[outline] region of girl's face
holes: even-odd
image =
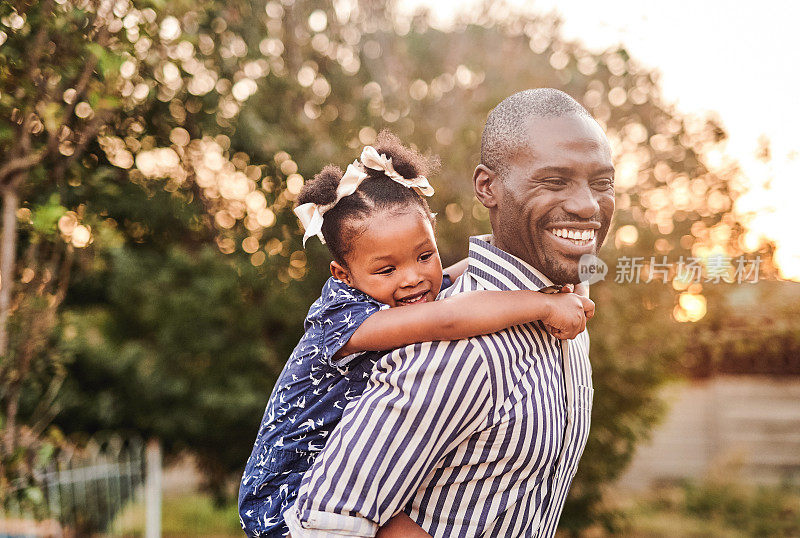
[[[334,277],[392,307],[434,301],[441,287],[442,279],[442,267],[431,223],[421,211],[415,208],[402,211],[383,211],[375,213],[364,221],[365,231],[354,239],[347,260],[347,268],[336,262],[331,262],[331,271]]]

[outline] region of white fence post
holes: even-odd
[[[162,491],[162,470],[161,451],[159,441],[152,439],[147,443],[146,452],[145,506],[146,516],[145,538],[161,538],[161,513]]]

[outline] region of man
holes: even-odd
[[[457,341],[418,344],[395,351],[381,358],[362,397],[346,410],[331,439],[304,478],[296,505],[285,514],[293,537],[342,535],[371,536],[395,514],[402,511],[432,536],[553,536],[588,434],[593,392],[586,330],[572,341],[558,341],[539,323],[518,326],[489,335]],[[489,115],[482,138],[481,161],[472,177],[477,198],[488,208],[494,236],[470,239],[469,269],[444,295],[473,290],[539,289],[578,283],[578,261],[583,254],[595,254],[607,235],[614,208],[613,166],[608,142],[601,128],[575,100],[553,88],[519,92],[500,103]]]

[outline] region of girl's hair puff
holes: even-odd
[[[418,209],[435,225],[435,220],[425,199],[413,190],[392,180],[381,171],[365,168],[368,176],[353,194],[343,198],[332,208],[324,214],[322,232],[327,246],[334,260],[345,266],[354,239],[365,230],[362,221],[378,211],[401,211],[408,207]],[[414,149],[403,146],[398,137],[386,130],[380,132],[373,146],[380,153],[391,159],[394,170],[405,178],[411,179],[421,175],[428,176],[439,169],[439,158],[424,156]],[[323,205],[331,203],[336,199],[336,190],[343,175],[342,169],[334,165],[327,165],[310,181],[305,184],[298,196],[297,204],[312,203]]]

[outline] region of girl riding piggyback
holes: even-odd
[[[434,233],[435,220],[424,197],[434,193],[426,177],[437,164],[401,144],[395,136],[382,131],[373,147],[367,146],[345,172],[329,164],[302,188],[295,211],[306,229],[304,241],[316,234],[327,246],[333,259],[330,264],[332,277],[324,284],[320,297],[312,304],[304,323],[305,332],[289,358],[274,387],[240,485],[239,510],[242,526],[249,536],[283,536],[289,533],[282,514],[294,504],[303,476],[341,418],[345,406],[362,394],[376,361],[389,350],[418,342],[460,339],[495,332],[511,326],[540,321],[558,338],[573,338],[585,328],[585,321],[595,313],[591,300],[575,293],[544,294],[533,291],[480,291],[464,293],[436,302],[444,278]],[[390,536],[391,528],[414,523],[401,512],[383,530]],[[465,270],[464,261],[448,269],[445,276],[456,278]]]

